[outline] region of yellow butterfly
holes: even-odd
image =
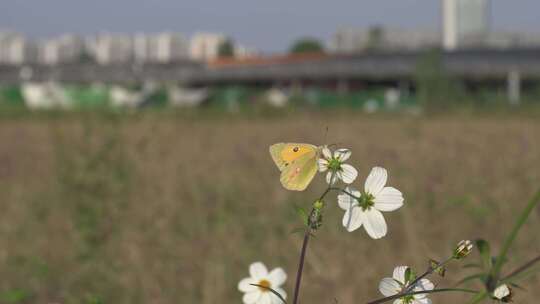
[[[317,161],[321,152],[321,148],[311,144],[293,143],[278,143],[271,146],[269,150],[273,160],[281,172],[280,180],[283,186],[288,190],[303,191],[310,184],[318,169]]]

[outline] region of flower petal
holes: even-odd
[[[413,301],[413,304],[432,304],[432,303],[431,299],[430,299],[426,297],[424,298],[419,299],[415,298]]]
[[[393,304],[404,304],[403,300],[401,299],[398,299],[394,300]]]
[[[249,284],[256,284],[257,282],[258,281],[253,278],[249,277],[250,278],[245,278],[240,281],[238,285],[238,289],[242,292],[247,293],[255,291],[259,288],[257,287]]]
[[[276,297],[269,291],[265,292],[262,292],[260,297],[257,303],[258,304],[272,304],[272,297]]]
[[[338,206],[344,210],[349,210],[353,205],[357,205],[358,203],[359,202],[348,194],[344,193],[342,193],[338,195]],[[357,197],[360,197],[361,193],[357,190],[352,187],[347,187],[346,186],[345,191]]]
[[[422,290],[433,290],[435,286],[434,285],[430,280],[423,278],[425,279],[422,279],[418,282],[416,283],[415,288],[418,288]]]
[[[260,298],[263,293],[258,290],[256,290],[256,291],[245,293],[243,297],[243,302],[246,304],[253,304],[258,303],[258,302]]]
[[[334,157],[342,162],[343,162],[350,158],[351,154],[351,151],[348,149],[339,149],[334,152]]]
[[[348,164],[342,164],[341,167],[341,178],[345,184],[351,184],[356,178],[358,174],[357,170],[352,166]]]
[[[328,170],[328,161],[325,159],[321,158],[319,159],[318,160],[318,168],[319,172],[323,172],[327,170]]]
[[[256,280],[266,279],[267,275],[268,277],[268,272],[266,266],[261,262],[257,262],[250,265],[250,267],[249,272],[252,278],[254,278]]]
[[[364,227],[369,236],[374,239],[379,239],[385,236],[387,232],[387,226],[383,216],[381,212],[374,208],[370,208],[370,209],[363,212],[361,214],[362,219],[361,220],[364,225]]]
[[[278,267],[274,269],[268,274],[268,278],[270,282],[273,289],[281,285],[286,281],[287,277],[286,273],[283,269]]]
[[[324,146],[322,150],[323,157],[328,160],[332,158],[332,153],[328,147],[326,146]]]
[[[382,279],[379,285],[379,291],[386,297],[392,296],[397,294],[401,291],[401,287],[399,283],[395,280],[392,278],[386,278]]]
[[[375,196],[374,203],[374,207],[381,211],[393,211],[400,208],[403,204],[404,199],[400,191],[392,187],[385,187]]]
[[[407,270],[410,267],[406,266],[398,266],[394,268],[393,274],[392,278],[403,284],[405,284],[405,274]]]
[[[377,196],[381,190],[382,190],[385,185],[387,181],[387,170],[381,167],[374,167],[371,171],[366,180],[364,188],[365,192],[369,193],[375,196]]]
[[[434,284],[430,281],[427,279],[421,279],[420,281],[416,283],[414,289],[413,287],[413,291],[415,291],[420,292],[418,291],[433,290],[434,288]],[[416,299],[422,299],[426,297],[428,295],[426,294],[418,294],[414,295],[415,300]]]
[[[346,211],[343,218],[342,222],[343,226],[347,229],[348,232],[351,232],[361,227],[361,226],[363,222],[363,218],[362,214],[365,212],[359,207],[353,206],[353,207]]]
[[[338,179],[340,179],[340,177],[341,173],[339,172],[329,171],[326,176],[326,182],[330,185],[331,185],[335,184]]]

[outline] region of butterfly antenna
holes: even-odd
[[[325,134],[323,143],[326,144],[328,132],[329,131],[329,127],[327,125],[325,129]]]

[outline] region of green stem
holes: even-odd
[[[490,277],[495,281],[497,281],[499,275],[503,265],[504,261],[513,242],[517,236],[519,231],[522,227],[526,221],[536,204],[540,202],[540,189],[531,200],[521,214],[517,220],[511,232],[508,236],[504,243],[500,253],[496,260],[495,264],[490,273]]]
[[[488,292],[484,290],[484,291],[477,293],[477,295],[473,298],[469,304],[474,304],[479,303],[485,299],[488,295]]]
[[[341,188],[337,187],[334,187],[329,189],[334,190],[342,192],[357,200],[360,200],[360,197],[358,197],[347,191]]]

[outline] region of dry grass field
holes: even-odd
[[[127,116],[64,115],[4,118],[0,121],[0,303],[115,303],[144,304],[197,303],[241,303],[241,294],[236,288],[238,281],[246,276],[250,262],[262,261],[271,268],[281,266],[289,275],[285,288],[291,297],[301,235],[290,233],[301,225],[294,206],[309,206],[324,188],[324,178],[320,174],[305,192],[288,192],[280,186],[278,173],[268,153],[268,145],[282,141],[297,141],[322,144],[328,126],[328,142],[353,149],[350,163],[359,169],[358,188],[374,165],[384,166],[390,172],[389,184],[401,190],[406,198],[404,207],[385,216],[389,226],[388,236],[380,240],[371,240],[362,229],[349,234],[341,225],[342,211],[338,208],[334,194],[327,201],[324,225],[310,245],[301,299],[303,303],[361,304],[379,297],[378,288],[379,279],[390,275],[395,265],[409,265],[421,272],[427,265],[427,258],[445,258],[460,239],[486,238],[497,250],[519,212],[540,186],[540,120],[532,116],[508,115],[415,117],[395,115],[368,116],[360,113],[328,113],[289,115],[282,117],[192,117],[161,113],[147,113]],[[506,272],[540,253],[540,208],[529,219],[511,252]],[[540,276],[523,282],[524,291],[517,290],[515,303],[537,303],[540,296]],[[455,262],[444,279],[434,278],[440,287],[450,286],[472,271]],[[435,303],[463,303],[466,298],[458,294],[439,294],[432,297]],[[469,259],[478,259],[476,252]]]

